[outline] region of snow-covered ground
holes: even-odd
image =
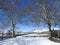
[[[23,35],[23,36],[19,36],[15,38],[6,39],[6,40],[0,41],[0,45],[60,45],[60,43],[55,42],[51,41],[48,39],[49,37],[47,37],[48,36],[47,34],[39,34],[38,32],[42,32],[45,31],[45,30],[42,31],[42,30],[34,30],[30,32],[37,32],[36,34],[35,33],[30,33],[26,35]],[[27,33],[27,32],[24,32],[24,33]],[[19,32],[19,31],[18,31]],[[46,36],[46,37],[45,37]]]
[[[0,45],[60,45],[60,43],[57,43],[49,40],[48,37],[29,37],[19,36],[15,38],[11,38],[6,40],[0,41]]]

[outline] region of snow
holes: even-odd
[[[0,45],[60,45],[60,43],[54,42],[49,40],[48,38],[49,38],[47,34],[38,34],[41,32],[48,31],[48,29],[36,29],[31,31],[27,32],[29,31],[25,31],[15,30],[16,35],[18,33],[19,34],[23,33],[23,34],[28,33],[30,34],[26,34],[28,35],[19,36],[15,38],[5,39],[7,40],[0,41]],[[9,31],[5,30],[2,32],[6,33]],[[30,33],[31,32],[38,32],[36,34],[34,33]],[[46,36],[46,37],[45,38],[45,36]]]
[[[4,32],[2,33],[7,33],[9,31],[7,30],[0,30],[0,33]]]
[[[60,45],[60,43],[58,43],[51,41],[48,39],[50,37],[29,37],[19,36],[15,38],[11,38],[6,40],[0,41],[0,45]]]
[[[36,32],[40,33],[41,32],[48,31],[48,29],[35,29],[30,32]]]
[[[51,41],[47,38],[50,38],[46,36],[49,36],[46,34],[41,34],[35,33],[37,34],[33,33],[35,34],[31,33],[33,34],[22,35],[24,36],[19,36],[15,38],[5,39],[7,40],[0,41],[0,45],[60,45],[60,43],[55,42]],[[46,30],[42,29],[44,30],[39,30],[37,29],[30,32],[42,32]],[[16,31],[19,32],[21,31]],[[45,35],[46,37],[44,37]],[[27,33],[27,32],[26,31],[26,33]]]
[[[30,34],[26,35],[22,35],[24,36],[29,37],[48,37],[48,34]]]

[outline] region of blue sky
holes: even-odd
[[[24,25],[18,24],[15,26],[19,28],[17,29],[24,30],[32,30],[36,28],[47,28],[47,25],[42,24],[38,27],[39,26],[35,27],[32,25]],[[16,8],[22,7],[20,8],[24,8],[28,5],[31,4],[31,0],[18,0],[18,2],[13,4],[16,6],[18,7]],[[3,14],[4,14],[2,10],[0,10],[0,16],[1,18]],[[30,16],[28,16],[27,20],[28,19],[30,19]],[[50,2],[55,0],[48,0]],[[26,15],[31,15],[32,14],[28,14]],[[26,19],[25,17],[23,20]],[[0,19],[0,21],[1,21],[1,20]],[[52,26],[52,28],[53,28],[53,27]]]

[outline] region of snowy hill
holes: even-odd
[[[2,33],[8,33],[9,30],[0,30],[0,33],[4,32]]]
[[[35,32],[39,33],[48,31],[48,29],[35,29],[30,32]]]
[[[30,31],[33,32],[42,32],[42,30],[41,30],[35,29],[37,30]]]
[[[48,31],[40,29],[34,29],[34,30],[27,32],[26,33],[28,34],[22,36],[29,37],[43,37],[41,36],[45,37],[48,37]],[[41,35],[41,34],[42,34],[43,35]]]
[[[24,36],[28,35],[29,36],[40,36],[41,33],[46,34],[48,32],[45,30],[39,29],[35,29],[31,31],[26,31],[14,30],[15,31],[15,35],[18,36],[24,35]],[[3,30],[4,35],[3,36],[5,37],[10,35],[11,37],[12,35],[12,30],[8,31],[10,30]],[[0,38],[2,35],[3,34],[0,34]],[[2,29],[0,32],[2,33]]]
[[[27,32],[25,33],[32,32],[37,32],[38,33],[43,32],[49,30],[47,29],[35,29],[31,31],[27,31],[23,30],[25,31],[18,30],[14,30],[16,34],[17,33],[23,33]],[[9,30],[0,30],[1,33],[3,31],[3,33],[8,33],[9,31]],[[10,31],[12,34],[12,30],[10,30]]]

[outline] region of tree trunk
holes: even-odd
[[[15,24],[11,24],[13,25],[13,30],[12,28],[13,33],[12,34],[13,38],[17,37],[15,35],[15,30],[14,32],[15,26]]]
[[[49,31],[51,31],[51,24],[48,24]]]
[[[2,31],[2,35],[1,39],[3,40],[3,33]]]
[[[52,38],[51,26],[51,24],[49,22],[48,25],[49,30],[50,34],[49,32],[50,38]]]

